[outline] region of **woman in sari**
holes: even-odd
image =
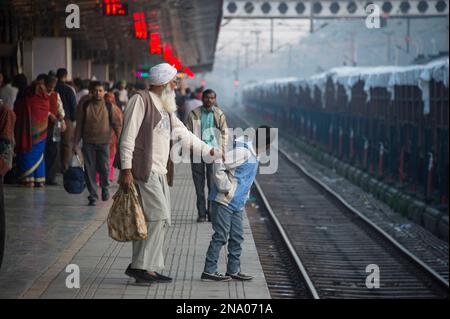
[[[28,187],[43,187],[45,183],[45,167],[44,154],[47,135],[48,118],[50,109],[50,102],[48,93],[45,84],[41,82],[36,82],[31,85],[30,89],[22,99],[16,103],[15,110],[17,118],[17,122],[15,130],[17,159],[18,175],[19,182]]]

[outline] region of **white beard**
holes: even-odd
[[[176,95],[174,90],[173,90],[168,86],[167,86],[162,93],[160,98],[163,106],[166,111],[170,114],[176,111],[177,109],[176,101],[175,99]]]

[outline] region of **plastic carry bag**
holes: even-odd
[[[120,187],[113,197],[113,203],[108,215],[107,220],[109,235],[111,238],[119,242],[123,242],[145,240],[147,237],[147,227],[144,213],[139,201],[137,191],[133,184],[129,191],[125,191]]]

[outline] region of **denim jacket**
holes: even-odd
[[[225,161],[219,160],[215,161],[213,165],[213,176],[214,184],[210,193],[208,199],[222,204],[235,211],[239,211],[243,209],[248,198],[250,190],[257,173],[259,165],[259,159],[253,148],[251,141],[246,141],[242,138],[239,138],[234,141],[233,149],[225,154]]]

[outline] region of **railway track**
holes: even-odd
[[[340,196],[309,173],[283,150],[279,150],[278,172],[272,175],[258,175],[255,185],[264,205],[284,242],[302,277],[303,285],[311,297],[317,298],[448,298],[448,282],[386,233],[344,201]],[[370,287],[375,281],[369,279],[369,287],[366,284],[367,278],[374,278],[373,270],[379,270],[379,287]],[[231,114],[231,123],[243,123],[243,119]],[[249,127],[248,122],[243,127]]]
[[[252,233],[257,249],[259,258],[263,269],[267,285],[272,299],[309,299],[313,298],[302,275],[299,271],[298,267],[282,236],[277,228],[274,224],[269,212],[265,207],[263,202],[255,186],[252,189],[251,194],[256,198],[255,205],[247,205],[246,210],[247,216],[251,225]]]

